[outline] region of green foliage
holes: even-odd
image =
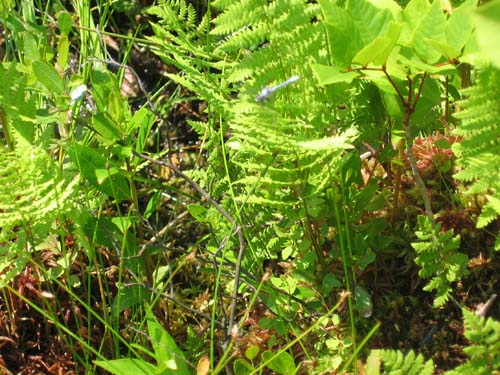
[[[72,200],[76,198],[76,187],[77,179],[63,173],[46,152],[39,147],[26,145],[11,152],[4,150],[0,151],[0,183],[2,187],[0,191],[0,252],[0,286],[4,286],[22,271],[30,259],[30,253],[35,251],[37,246],[42,243],[53,229],[56,220],[62,220],[65,214],[75,206]]]
[[[148,333],[151,345],[153,349],[153,354],[146,348],[141,348],[143,352],[148,353],[156,362],[156,366],[143,359],[137,358],[127,358],[112,360],[103,360],[95,361],[96,364],[113,374],[118,375],[147,375],[151,374],[166,375],[188,375],[192,373],[189,368],[183,353],[178,347],[173,339],[169,334],[156,319],[150,310],[147,320]]]
[[[468,260],[467,256],[458,252],[460,241],[460,236],[453,236],[453,229],[442,233],[440,222],[434,227],[426,216],[418,216],[419,229],[416,233],[418,242],[411,243],[417,254],[415,259],[415,263],[420,266],[419,276],[423,278],[431,278],[430,282],[423,289],[429,291],[435,290],[437,294],[433,304],[437,307],[441,306],[449,299],[449,295],[452,290],[451,284],[459,280],[468,274],[467,265]]]
[[[401,351],[393,350],[372,350],[367,360],[366,367],[365,367],[367,375],[432,375],[434,370],[432,360],[425,361],[421,353],[417,355],[412,351],[405,355]]]
[[[446,372],[446,375],[459,375],[474,374],[483,375],[498,374],[500,370],[500,323],[491,318],[486,319],[475,314],[466,309],[462,309],[464,317],[465,329],[465,337],[471,342],[470,346],[464,348],[464,352],[469,356],[469,360],[455,369],[451,371]]]
[[[363,180],[362,143],[391,150],[392,130],[405,130],[408,151],[417,132],[429,133],[437,127],[429,115],[439,113],[446,86],[456,84],[458,75],[454,64],[468,48],[473,27],[469,13],[477,1],[464,1],[450,16],[442,12],[440,1],[411,0],[404,9],[391,0],[314,1],[300,0],[217,0],[210,4],[218,11],[200,16],[185,0],[163,0],[148,8],[152,35],[136,40],[145,44],[170,66],[166,77],[188,89],[197,100],[207,101],[206,119],[189,123],[204,140],[208,169],[189,172],[229,214],[224,216],[219,208],[190,204],[188,210],[194,218],[210,227],[211,234],[199,248],[212,253],[217,266],[204,268],[216,285],[201,303],[211,310],[211,361],[217,360],[215,348],[220,337],[215,324],[244,316],[236,325],[244,338],[244,323],[258,299],[276,316],[259,320],[259,328],[277,332],[268,348],[251,347],[232,364],[237,374],[262,372],[264,367],[278,374],[293,374],[301,370],[290,353],[300,344],[305,355],[319,365],[315,372],[338,370],[352,353],[341,372],[347,369],[365,343],[357,344],[355,307],[360,317],[369,318],[375,308],[369,291],[358,284],[356,278],[390,242],[384,232],[390,226],[383,216],[373,220],[367,213],[385,210],[387,193],[379,190],[384,178]],[[49,28],[38,27],[32,2],[26,2],[23,23],[10,16],[5,22],[14,39],[7,52],[21,62],[0,64],[0,79],[10,84],[0,86],[0,112],[6,150],[0,152],[0,287],[10,281],[29,263],[31,255],[69,213],[90,261],[97,260],[95,246],[104,245],[119,262],[117,283],[100,292],[102,311],[120,325],[122,312],[138,320],[134,309],[172,285],[174,277],[183,264],[168,251],[163,259],[143,241],[154,228],[144,225],[162,202],[164,186],[138,174],[147,169],[133,153],[146,151],[156,115],[145,107],[134,112],[121,94],[118,79],[101,64],[89,64],[94,55],[103,60],[102,32],[107,26],[105,16],[111,8],[97,1],[96,13],[84,1],[74,3],[80,24],[82,76],[68,77],[73,24],[72,14],[60,9],[56,18],[60,34],[53,46],[42,38]],[[463,123],[456,132],[465,139],[456,149],[463,169],[457,177],[473,183],[468,192],[488,194],[478,225],[485,226],[500,214],[496,165],[497,158],[498,72],[492,69],[481,70],[477,87],[464,92],[471,97],[461,103]],[[421,277],[431,279],[424,289],[437,292],[435,306],[442,306],[449,297],[452,284],[467,274],[467,258],[458,252],[460,239],[432,222],[432,214],[419,219],[415,249]],[[127,349],[137,348],[145,355],[129,354],[121,359],[121,346],[114,347],[114,359],[94,362],[113,374],[192,374],[182,351],[149,310],[146,318],[149,344],[126,343]],[[498,322],[476,320],[465,312],[470,362],[456,369],[458,375],[473,371],[485,374],[498,368]],[[373,351],[368,360],[367,374],[431,374],[433,364],[412,352]],[[344,336],[339,316],[328,318],[344,301],[347,297],[352,341]],[[290,267],[259,280],[264,259],[277,258]],[[188,347],[200,354],[205,343],[191,330]],[[224,294],[237,287],[242,298],[228,308]],[[229,365],[233,341],[227,340],[219,370]],[[233,272],[241,254],[243,285],[235,285]],[[90,265],[89,302],[95,273],[102,288],[101,270]],[[135,185],[146,180],[157,190],[150,199],[139,200],[151,191]],[[349,291],[333,309],[338,288]],[[61,258],[66,270],[75,258],[70,254]],[[279,89],[269,90],[292,77],[301,77]],[[114,340],[124,343],[118,331],[108,330]],[[234,234],[235,225],[245,236],[240,243]],[[97,13],[103,30],[93,30]],[[313,345],[305,337],[312,333],[319,340]],[[334,273],[341,261],[344,275]],[[276,348],[282,339],[288,339],[285,347]],[[146,262],[159,260],[155,270]],[[236,310],[249,301],[243,314]],[[166,242],[155,235],[151,242]],[[77,187],[78,176],[86,183]]]
[[[68,98],[64,96],[64,86],[63,81],[52,65],[42,60],[37,41],[28,38],[29,33],[24,31],[24,42],[30,41],[30,53],[24,56],[27,65],[13,61],[0,64],[0,81],[7,83],[0,87],[0,111],[4,145],[0,152],[0,225],[1,229],[0,236],[0,285],[3,287],[22,271],[31,259],[31,254],[35,252],[55,229],[57,222],[63,223],[67,214],[72,210],[78,211],[75,201],[78,195],[76,174],[66,169],[66,165],[57,164],[52,156],[54,150],[48,147],[53,140],[55,127],[54,122],[60,116],[52,111],[55,105],[62,109],[67,108]]]
[[[500,110],[497,104],[500,99],[500,71],[494,68],[484,68],[479,71],[477,76],[476,85],[463,91],[467,99],[461,101],[460,106],[464,109],[454,115],[462,121],[453,132],[457,135],[463,137],[462,141],[454,145],[453,150],[458,157],[457,166],[461,168],[455,176],[456,179],[472,183],[467,190],[467,194],[481,194],[486,196],[487,200],[478,219],[477,227],[484,227],[500,216],[500,182],[498,178],[497,167],[500,162],[500,142],[497,136],[500,126],[499,116]],[[500,250],[500,239],[498,236],[495,245],[495,249]]]
[[[286,375],[289,374],[294,375],[298,370],[300,368],[296,366],[293,358],[288,352],[282,352],[274,353],[270,351],[266,351],[261,354],[262,360],[268,368],[278,374]],[[249,374],[256,373],[258,370],[248,361],[244,359],[239,359],[235,361],[233,366],[235,374]],[[251,361],[254,355],[251,350],[246,352],[246,357]],[[258,346],[253,348],[258,350]]]
[[[464,318],[465,330],[464,335],[472,344],[464,349],[465,353],[470,357],[467,362],[450,371],[445,372],[445,375],[466,375],[473,374],[484,375],[497,374],[500,369],[500,323],[491,318],[486,319],[475,314],[464,308],[462,310]],[[433,360],[424,361],[422,354],[416,355],[412,350],[405,355],[401,351],[393,350],[372,350],[366,361],[365,370],[367,375],[380,375],[387,374],[396,375],[401,374],[428,375],[433,374]]]

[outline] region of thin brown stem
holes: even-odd
[[[235,316],[241,270],[241,265],[246,247],[246,243],[244,237],[241,225],[239,225],[230,213],[222,207],[199,185],[193,180],[182,172],[179,168],[169,162],[157,160],[141,153],[133,153],[139,157],[145,159],[153,163],[161,165],[173,170],[176,174],[187,182],[204,198],[224,217],[233,225],[234,231],[237,235],[239,240],[239,248],[238,255],[235,267],[235,274],[233,292],[230,307],[227,331],[228,336],[231,336],[231,331],[234,325]]]

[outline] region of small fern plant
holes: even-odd
[[[468,375],[472,374],[483,375],[491,375],[500,373],[500,323],[491,318],[485,319],[464,308],[462,311],[464,319],[465,329],[464,335],[470,341],[470,345],[463,350],[469,356],[469,360],[465,363],[452,370],[445,372],[445,375]],[[411,350],[407,355],[397,350],[372,350],[366,361],[365,370],[367,375],[393,375],[400,374],[429,375],[434,373],[434,366],[432,360],[425,361],[421,354],[417,355]]]
[[[483,195],[487,202],[483,207],[476,226],[482,229],[500,216],[500,181],[498,177],[498,166],[500,162],[500,141],[497,136],[500,129],[500,109],[498,105],[500,98],[500,71],[492,67],[479,69],[477,76],[476,84],[468,89],[463,90],[463,95],[467,98],[459,103],[462,110],[454,115],[461,120],[454,133],[462,138],[462,142],[454,144],[453,149],[458,158],[457,165],[460,169],[455,178],[470,184],[467,189],[466,194],[471,195]],[[495,250],[500,250],[500,236],[496,237]]]
[[[436,291],[436,296],[433,303],[436,307],[441,306],[448,301],[452,288],[451,284],[459,280],[468,274],[467,266],[468,260],[467,256],[459,252],[460,236],[454,236],[452,230],[441,232],[441,223],[438,223],[434,226],[426,216],[418,216],[419,228],[416,232],[417,242],[411,243],[416,252],[415,263],[420,267],[419,276],[424,279],[431,278],[430,282],[423,289],[427,291]]]
[[[463,312],[465,327],[465,337],[470,341],[470,345],[463,350],[469,356],[469,360],[455,369],[446,373],[446,375],[459,375],[474,374],[481,375],[500,374],[500,322],[490,318],[481,317],[463,308]]]
[[[365,370],[367,375],[394,375],[398,374],[427,375],[433,374],[433,364],[432,360],[425,361],[421,353],[417,355],[412,351],[411,351],[405,355],[401,351],[393,350],[372,350],[366,362]]]
[[[466,274],[465,257],[458,252],[459,239],[453,236],[452,232],[441,234],[439,226],[435,222],[430,199],[413,153],[413,140],[417,133],[415,125],[427,122],[432,110],[441,104],[439,77],[458,76],[453,61],[458,59],[472,32],[472,22],[468,12],[474,5],[474,1],[466,1],[448,17],[443,13],[440,2],[410,1],[404,9],[395,2],[382,2],[366,0],[349,1],[343,6],[327,0],[319,0],[324,20],[324,25],[328,38],[328,47],[333,63],[326,65],[319,63],[313,65],[314,72],[320,84],[327,86],[349,83],[359,79],[370,81],[379,91],[387,116],[402,127],[404,138],[413,176],[423,201],[426,216],[426,220],[418,220],[421,226],[418,230],[419,242],[413,246],[418,251],[417,262],[422,268],[419,276],[432,278],[426,289],[439,291],[434,305],[444,304],[451,289],[451,282],[459,279]],[[441,255],[442,250],[446,252],[446,256]]]
[[[11,62],[0,65],[0,80],[10,83],[0,87],[2,127],[6,147],[0,147],[0,287],[4,286],[20,273],[31,259],[31,255],[53,230],[57,220],[64,222],[65,215],[75,208],[76,186],[77,180],[72,174],[65,171],[53,160],[46,146],[51,139],[50,134],[52,127],[47,125],[41,116],[37,118],[36,113],[43,113],[46,98],[27,84],[43,71],[47,72],[49,65],[41,61],[33,61],[31,67],[32,73],[22,63]]]

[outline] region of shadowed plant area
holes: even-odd
[[[500,236],[500,181],[499,177],[500,59],[496,42],[500,31],[500,1],[297,0],[20,1],[0,0],[0,289],[0,374],[22,374],[211,375],[220,374],[419,374],[500,374]]]

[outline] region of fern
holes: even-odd
[[[42,149],[32,146],[18,147],[15,152],[0,151],[0,210],[0,272],[0,286],[4,286],[25,267],[30,258],[29,254],[37,244],[44,240],[55,220],[72,208],[71,197],[75,191],[76,179],[70,180],[62,175],[61,171]]]
[[[461,142],[455,144],[453,149],[458,157],[457,164],[461,169],[454,177],[465,182],[472,182],[468,189],[467,194],[485,194],[489,202],[483,208],[477,224],[478,227],[484,227],[500,215],[500,182],[498,178],[498,166],[500,162],[500,142],[498,135],[500,128],[500,109],[498,105],[500,98],[500,71],[493,68],[479,70],[476,86],[463,90],[463,94],[468,98],[458,104],[464,109],[455,115],[461,122],[455,130],[455,134],[463,137]],[[496,237],[495,250],[500,250],[500,237]]]
[[[391,375],[429,375],[433,374],[433,360],[425,361],[423,356],[421,354],[417,355],[412,351],[405,355],[402,352],[394,350],[372,350],[367,360],[366,367],[366,375],[378,375],[382,374]]]
[[[471,374],[484,375],[498,374],[500,369],[500,323],[490,318],[486,319],[478,316],[464,308],[463,311],[465,327],[465,336],[472,344],[463,350],[470,358],[467,362],[452,370],[446,372],[445,375],[467,375]],[[366,362],[365,369],[367,375],[372,375],[389,374],[394,375],[398,374],[405,375],[428,375],[433,374],[433,364],[432,360],[425,361],[421,354],[417,355],[412,351],[405,355],[401,351],[393,350],[372,350]]]
[[[441,225],[438,223],[435,228],[427,217],[420,216],[418,219],[420,230],[415,232],[419,241],[411,244],[417,253],[415,263],[420,266],[419,276],[423,278],[431,278],[430,282],[423,289],[429,291],[435,290],[437,294],[433,304],[436,306],[441,306],[449,299],[449,295],[452,289],[451,284],[459,280],[464,276],[468,274],[467,267],[468,259],[466,255],[457,252],[460,242],[460,236],[453,236],[452,230],[442,233],[440,231]]]
[[[472,374],[481,375],[500,374],[500,323],[490,318],[486,319],[484,317],[480,317],[465,309],[463,311],[465,326],[465,336],[472,344],[463,350],[470,358],[466,363],[451,371],[446,372],[446,375],[465,375]]]

